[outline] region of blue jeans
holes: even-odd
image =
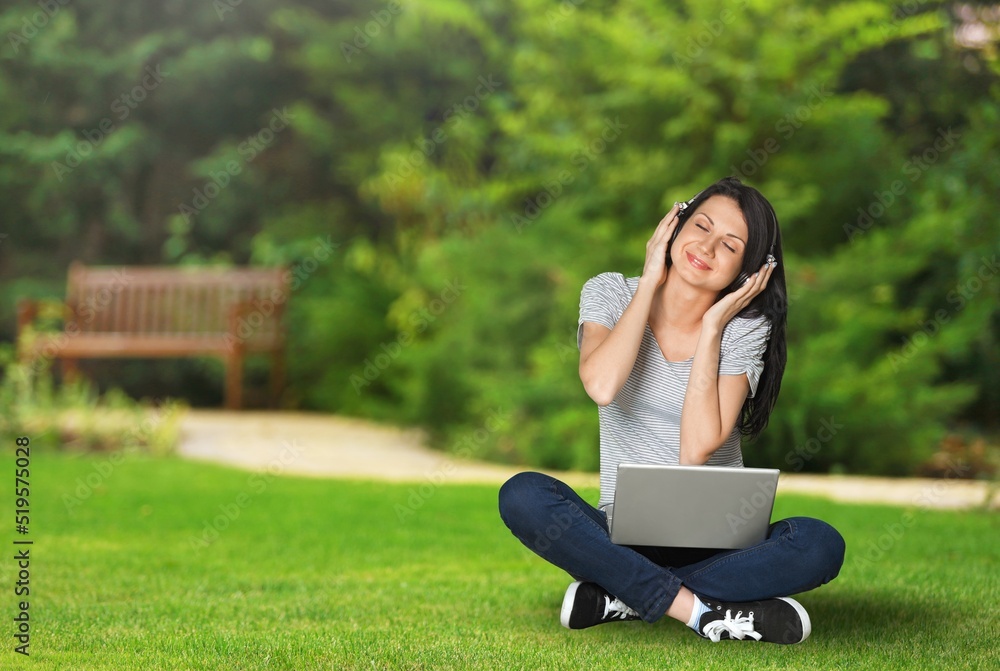
[[[499,490],[499,514],[514,536],[539,556],[569,573],[575,579],[596,583],[634,610],[647,622],[655,622],[666,613],[682,585],[697,595],[723,601],[752,601],[800,593],[825,584],[837,576],[844,560],[845,544],[841,534],[824,521],[805,517],[793,517],[771,523],[766,540],[748,548],[736,550],[701,550],[617,545],[611,542],[605,513],[588,504],[566,484],[542,473],[524,472],[511,477]]]

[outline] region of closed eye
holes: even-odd
[[[703,231],[707,233],[711,231],[705,226],[705,225],[699,222],[696,222],[696,227]],[[732,253],[737,253],[737,250],[731,245],[723,240],[723,245]]]

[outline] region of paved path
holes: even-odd
[[[523,468],[456,459],[425,447],[422,431],[378,425],[365,420],[318,413],[214,410],[188,409],[181,421],[180,454],[187,458],[215,462],[248,469],[318,477],[361,478],[408,481],[500,483]],[[925,479],[897,479],[855,476],[833,476],[781,473],[778,490],[819,495],[850,502],[880,502],[908,506],[943,508],[962,508],[982,505],[990,495],[992,509],[1000,509],[1000,491],[989,491],[987,482]],[[591,473],[547,471],[574,486],[598,486],[598,475]]]

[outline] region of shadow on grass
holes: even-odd
[[[873,588],[870,592],[831,592],[802,600],[810,615],[814,632],[820,633],[825,640],[833,644],[869,641],[883,646],[897,643],[911,645],[917,632],[922,637],[943,637],[950,628],[949,624],[956,615],[948,603],[922,599],[918,601],[906,595]]]
[[[809,613],[815,642],[823,641],[824,646],[849,648],[868,643],[883,648],[899,645],[912,646],[915,634],[925,638],[944,638],[956,613],[947,604],[921,599],[917,602],[907,596],[874,589],[871,593],[850,592],[846,591],[799,595],[792,597],[800,601]],[[638,642],[648,640],[650,636],[675,638],[687,642],[689,633],[685,628],[665,617],[651,626],[638,622],[612,623],[612,627],[595,627],[618,640]],[[562,597],[561,592],[556,599],[551,595],[546,595],[519,606],[536,617],[546,610],[550,613],[546,618],[557,624]]]

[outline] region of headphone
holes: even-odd
[[[774,255],[774,250],[776,243],[778,227],[776,219],[772,208],[772,237],[768,253],[765,260],[769,264],[777,263]],[[677,203],[679,208],[678,217],[705,191],[703,190],[687,201]],[[750,278],[746,272],[741,271],[735,281],[738,287],[742,287]],[[680,230],[679,224],[675,229],[671,238],[668,244],[668,249],[673,243]]]

